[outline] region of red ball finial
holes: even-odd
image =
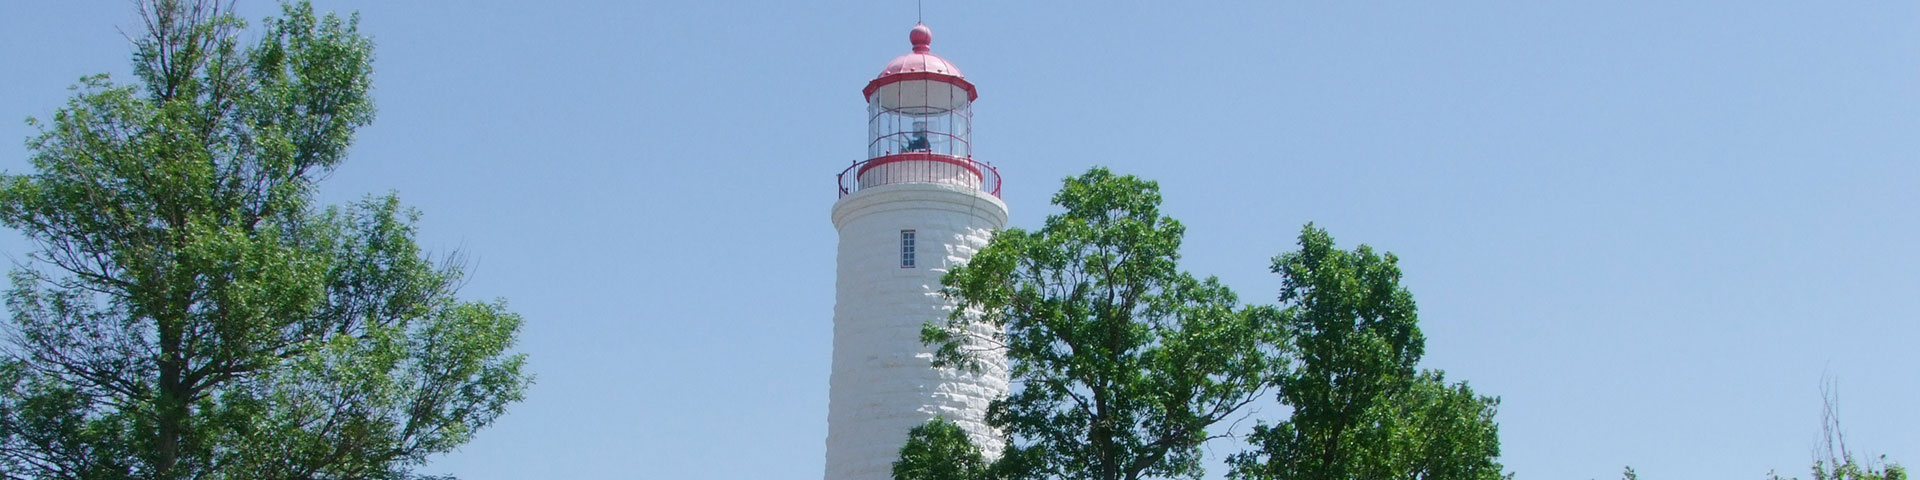
[[[926,53],[930,52],[930,44],[932,40],[932,34],[930,28],[924,25],[917,25],[910,32],[909,39],[913,46],[913,51],[917,53]]]

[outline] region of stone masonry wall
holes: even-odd
[[[918,338],[923,324],[944,319],[954,306],[940,295],[940,276],[984,246],[995,231],[1005,226],[1007,215],[1004,203],[975,189],[942,184],[908,183],[864,189],[837,202],[832,218],[839,232],[833,354],[828,421],[826,480],[887,480],[908,430],[940,415],[960,425],[985,452],[996,457],[1003,447],[999,436],[983,423],[988,403],[1008,392],[1004,358],[990,357],[979,375],[931,368],[929,351]],[[900,267],[900,231],[909,229],[916,231],[916,268]]]

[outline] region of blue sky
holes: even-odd
[[[1329,229],[1344,247],[1364,243],[1399,254],[1429,342],[1424,364],[1499,397],[1505,464],[1521,478],[1613,478],[1629,463],[1648,478],[1759,478],[1771,468],[1802,477],[1819,430],[1821,376],[1838,379],[1851,447],[1920,464],[1920,355],[1920,84],[1920,4],[1912,2],[1133,2],[931,2],[924,9],[935,52],[957,63],[978,86],[975,156],[999,165],[1014,226],[1037,227],[1060,180],[1096,164],[1161,182],[1169,214],[1188,225],[1184,268],[1220,277],[1250,302],[1271,302],[1280,282],[1265,267],[1309,220]],[[397,2],[317,0],[320,10],[360,11],[363,31],[375,39],[377,117],[321,194],[335,204],[391,190],[422,211],[422,243],[471,258],[467,298],[504,298],[528,319],[521,343],[539,377],[530,397],[470,444],[422,469],[472,480],[534,478],[818,478],[822,471],[832,304],[834,175],[865,152],[862,88],[892,57],[907,52],[913,2]],[[79,76],[106,71],[126,80],[134,13],[126,0],[8,2],[0,13],[0,118],[50,117]],[[13,140],[0,149],[0,168],[23,173],[27,151]],[[0,121],[0,140],[32,134],[21,121]],[[241,8],[254,21],[276,10],[256,1]],[[17,257],[28,247],[9,233],[0,250]]]

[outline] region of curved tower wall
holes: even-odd
[[[902,183],[866,188],[838,200],[831,215],[839,235],[825,480],[887,480],[909,430],[939,415],[962,426],[991,459],[1002,451],[1001,437],[984,423],[988,403],[1009,393],[1005,359],[997,355],[984,358],[981,373],[973,374],[931,367],[931,349],[919,342],[923,324],[944,320],[955,305],[940,294],[942,277],[951,267],[965,262],[1008,222],[1006,205],[988,193],[965,186],[936,183]],[[915,240],[915,268],[902,268],[901,233],[913,229]]]

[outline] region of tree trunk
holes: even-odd
[[[159,329],[160,349],[158,363],[159,375],[158,396],[155,403],[156,434],[153,464],[155,479],[170,480],[180,477],[176,471],[189,408],[190,394],[183,382],[185,362],[183,333],[184,321],[179,319],[156,319]]]

